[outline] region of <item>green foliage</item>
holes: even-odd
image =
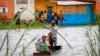
[[[23,47],[25,48],[20,52],[19,56],[21,56],[21,55],[23,52],[24,49],[25,51],[26,47],[27,49],[29,45],[35,40],[36,40],[36,37],[38,36],[33,37],[33,39],[25,46]]]
[[[44,28],[42,23],[37,22],[32,20],[29,25],[29,28],[32,29],[40,29]],[[10,22],[14,20],[0,20],[0,29],[3,30],[8,29],[9,24],[12,23]],[[26,29],[25,21],[23,20],[21,20],[21,23],[20,28],[22,29]],[[14,24],[16,23],[13,24],[11,29],[14,29],[16,25]]]
[[[85,48],[87,53],[87,56],[100,56],[100,15],[96,15],[96,25],[98,25],[97,30],[98,31],[94,31],[94,32],[96,36],[95,37],[91,37],[91,33],[92,29],[91,31],[91,25],[89,28],[86,33],[86,35],[88,39],[89,48],[91,50],[87,50],[88,48]],[[92,39],[93,38],[95,39]]]
[[[100,26],[100,14],[97,14],[96,16],[97,24],[99,24]]]
[[[19,45],[23,38],[26,31],[24,31],[24,32],[17,43],[14,49],[11,54],[11,56],[13,56],[13,55],[16,51]]]

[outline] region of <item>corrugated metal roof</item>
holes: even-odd
[[[93,3],[86,2],[74,1],[56,1],[58,5],[80,5],[87,4],[91,4]]]

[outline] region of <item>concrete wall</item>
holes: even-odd
[[[57,13],[59,14],[61,10],[64,14],[65,10],[64,12],[65,8],[64,9],[65,6],[60,5],[58,6],[57,7]]]
[[[34,12],[34,0],[28,0],[28,4],[16,4],[16,0],[15,1],[15,10],[14,14],[15,14],[19,11],[20,11],[24,10],[20,8],[27,8],[29,10],[25,10],[22,14],[20,18],[23,19],[25,19],[27,17],[31,19],[34,19],[34,14],[33,16]]]
[[[48,5],[49,6],[52,6],[54,11],[56,12],[57,10],[57,3],[55,2],[51,2],[40,0],[35,0],[35,10],[42,11],[47,10]]]
[[[47,10],[45,11],[49,10],[47,8],[48,6],[52,6],[53,7],[53,11],[59,13],[61,11],[65,12],[64,11],[64,6],[59,6],[61,5],[58,6],[56,2],[45,1],[41,0],[35,0],[35,10],[42,11]]]
[[[77,14],[64,14],[64,23],[62,23],[66,26],[71,25],[86,25],[91,23],[95,23],[96,21],[96,20],[92,11],[92,6],[91,5],[87,5],[86,8],[86,13],[81,14],[75,13]],[[58,25],[60,25],[60,20],[59,23]]]

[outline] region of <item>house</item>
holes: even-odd
[[[51,15],[52,11],[53,11],[59,14],[60,11],[63,11],[64,15],[64,20],[65,18],[64,25],[80,25],[84,24],[95,23],[95,20],[92,9],[92,3],[87,2],[73,1],[53,1],[49,0],[51,1],[43,0],[35,0],[35,10],[42,11],[46,10],[47,11],[48,11],[47,21],[50,22],[51,22],[52,18],[52,13]],[[60,25],[60,22],[59,23]]]
[[[19,0],[8,0],[10,1],[6,0],[0,0],[1,1],[0,4],[0,19],[5,19],[10,20],[14,18],[14,16],[18,11],[22,11],[22,9],[27,8],[22,14],[21,17],[21,19],[25,19],[27,16],[32,19],[34,18],[34,10],[39,10],[39,11],[43,10],[41,11],[45,10],[48,11],[48,18],[47,16],[48,20],[46,21],[51,22],[52,18],[52,13],[51,15],[52,11],[58,12],[57,13],[59,14],[60,11],[63,11],[64,15],[64,20],[65,18],[64,25],[74,25],[87,24],[91,22],[94,23],[95,21],[94,14],[93,16],[94,11],[96,10],[99,14],[99,9],[96,9],[93,11],[92,5],[95,4],[91,2],[87,2],[73,1],[60,1],[46,0],[23,0],[20,2],[17,1]],[[99,8],[97,5],[96,8],[98,7]]]
[[[100,0],[81,0],[79,1],[89,2],[93,3],[94,12],[97,14],[100,14]]]
[[[21,14],[20,18],[22,20],[26,18],[29,18],[29,19],[34,19],[34,0],[15,0],[15,5],[14,8],[16,9],[14,10],[14,14],[16,14],[18,11],[23,11],[23,9],[25,9],[24,12]],[[26,8],[26,9],[25,8]]]
[[[27,8],[22,14],[20,17],[21,19],[25,19],[25,17],[29,17],[31,19],[35,18],[34,17],[33,13],[34,15],[34,0],[0,0],[0,20],[10,20],[14,19],[14,15],[19,11],[21,11],[25,8]]]
[[[96,14],[100,14],[100,0],[51,0],[54,1],[80,1],[85,2],[89,2],[93,4],[93,10]]]
[[[14,15],[14,0],[8,0],[10,1],[6,0],[0,0],[0,19],[12,19]]]

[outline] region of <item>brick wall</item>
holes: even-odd
[[[4,7],[8,8],[8,12],[6,13],[0,13],[0,19],[8,19],[6,20],[13,19],[14,15],[14,0],[8,0],[10,1],[6,0],[0,0],[0,7]],[[4,17],[5,17],[6,18],[4,18]]]
[[[96,13],[99,14],[100,14],[100,2],[96,2]]]

